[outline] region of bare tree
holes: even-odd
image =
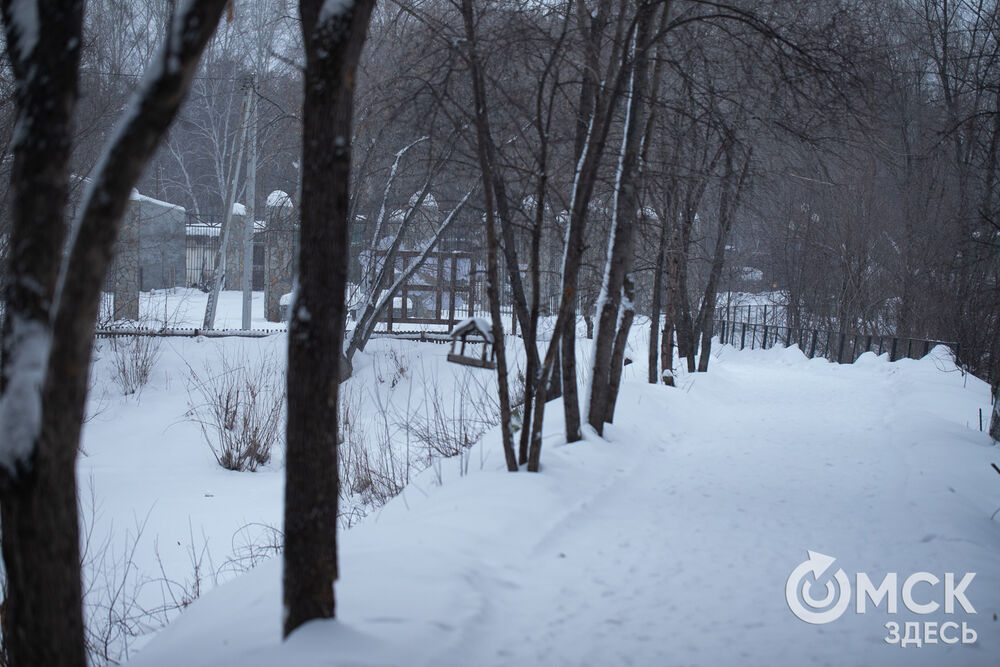
[[[474,94],[475,118],[477,137],[478,156],[482,178],[485,203],[485,220],[488,256],[487,271],[487,281],[493,330],[493,345],[497,359],[497,374],[499,393],[502,443],[508,471],[516,472],[518,468],[511,427],[511,412],[505,344],[499,297],[500,291],[498,257],[499,241],[497,237],[497,223],[494,210],[499,194],[495,189],[497,178],[494,173],[495,167],[495,150],[489,132],[490,127],[483,74],[477,51],[475,20],[471,0],[462,0],[461,9],[466,37],[469,43],[468,59]]]
[[[349,244],[351,145],[354,95],[357,67],[375,0],[358,0],[342,3],[319,0],[300,0],[302,32],[306,56],[303,111],[301,230],[298,285],[291,307],[288,338],[288,397],[283,586],[285,637],[308,620],[335,616],[334,583],[338,575],[336,530],[339,487],[337,457],[338,418],[337,403],[346,313],[345,298]]]

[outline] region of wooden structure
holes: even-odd
[[[496,369],[494,341],[492,324],[486,319],[475,317],[469,317],[456,325],[450,334],[452,339],[451,348],[447,358],[450,362],[487,369]],[[466,355],[466,347],[470,344],[481,344],[482,351],[480,356]],[[456,343],[460,343],[460,348],[456,354]]]
[[[386,323],[387,332],[391,332],[395,324],[442,325],[453,327],[462,316],[464,310],[470,317],[474,314],[476,305],[475,268],[473,254],[465,252],[434,251],[430,253],[422,266],[409,282],[401,286],[392,303],[380,320]],[[397,253],[394,264],[390,269],[390,284],[394,282],[396,274],[401,272],[419,256],[419,252],[402,250]]]

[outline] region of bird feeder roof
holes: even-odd
[[[479,317],[469,317],[458,323],[449,334],[451,338],[455,339],[466,336],[470,333],[475,332],[482,336],[491,345],[494,341],[492,330],[493,330],[492,324],[489,320]]]

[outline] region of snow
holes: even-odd
[[[266,197],[266,204],[268,207],[283,208],[291,208],[293,204],[288,193],[281,190],[274,190]]]
[[[198,223],[186,224],[186,236],[200,236],[219,237],[221,232],[221,225],[217,224]],[[266,221],[262,220],[255,220],[254,225],[254,233],[266,231],[267,225]],[[243,206],[234,204],[233,215],[245,215],[245,207],[243,208],[244,213],[240,213],[236,206]]]
[[[10,356],[6,359],[4,372],[6,384],[0,403],[0,464],[15,478],[21,468],[26,468],[30,463],[36,442],[41,430],[41,393],[45,378],[51,344],[51,334],[48,325],[42,322],[28,319],[13,313],[9,315]]]
[[[219,237],[221,230],[221,225],[213,225],[198,223],[186,225],[186,236],[198,236]]]
[[[208,294],[198,289],[177,287],[139,293],[139,325],[149,328],[202,328]],[[219,294],[215,324],[215,329],[242,329],[242,292],[237,290],[222,290]],[[252,315],[251,329],[262,329],[285,330],[285,322],[269,322],[264,317],[264,292],[256,291],[251,294]],[[110,317],[113,301],[111,294],[105,293],[102,297],[102,315]]]
[[[16,41],[15,45],[18,57],[23,60],[29,58],[37,45],[39,38],[39,19],[38,6],[36,0],[12,0],[8,10],[12,28],[16,28]]]
[[[989,517],[1000,504],[1000,485],[989,465],[998,450],[978,428],[977,412],[989,406],[988,385],[957,370],[943,347],[922,360],[895,362],[867,353],[851,366],[806,359],[796,348],[742,351],[717,344],[709,373],[678,376],[678,389],[645,384],[644,354],[625,369],[616,422],[601,440],[587,429],[584,442],[563,444],[559,401],[548,405],[541,474],[506,473],[496,428],[463,457],[443,460],[411,478],[402,494],[340,536],[340,579],[336,587],[338,620],[311,623],[281,642],[281,560],[274,559],[204,595],[132,658],[133,665],[446,665],[792,665],[993,665],[1000,646],[995,616],[1000,609],[1000,525]],[[190,424],[161,425],[169,416],[169,393],[158,389],[137,406],[87,427],[81,476],[91,471],[119,514],[154,503],[171,556],[176,534],[187,544],[188,516],[218,545],[239,518],[277,522],[281,503],[280,461],[261,474],[224,473],[196,454]],[[810,551],[828,555],[847,573],[868,572],[877,583],[888,572],[976,573],[966,593],[978,614],[887,615],[885,605],[818,627],[794,618],[785,600],[786,582]],[[444,360],[446,346],[381,340],[362,356],[344,392],[371,390],[388,359],[402,359],[411,369],[389,402],[403,400],[434,376],[446,392],[458,389]],[[978,643],[901,648],[884,642],[889,621],[964,621],[978,632]],[[185,342],[176,355],[193,360],[221,342]],[[581,363],[590,352],[581,340]],[[643,345],[641,330],[631,343]]]
[[[489,343],[494,343],[493,332],[493,326],[491,321],[481,317],[468,317],[455,325],[449,335],[453,337],[457,336],[471,325],[474,325],[475,329],[484,336]]]
[[[237,216],[247,216],[247,209],[245,205],[238,202],[234,202],[232,208],[232,215]]]
[[[436,199],[433,194],[427,193],[420,205],[427,210],[438,210],[438,204]],[[421,192],[414,192],[408,201],[408,206],[412,208],[417,205],[417,203],[420,199]]]
[[[185,213],[185,208],[179,205],[174,204],[141,194],[138,190],[133,188],[130,194],[130,200],[148,203],[171,210],[176,210],[182,213]]]
[[[394,309],[401,310],[403,306],[403,298],[399,296],[393,297],[393,302],[392,306]],[[406,305],[408,312],[412,312],[413,307],[414,309],[414,304],[413,300],[408,298],[406,301]],[[386,293],[383,291],[383,295]]]

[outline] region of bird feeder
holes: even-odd
[[[494,342],[492,330],[492,324],[484,318],[470,317],[458,323],[450,333],[452,341],[448,361],[464,365],[490,369],[496,369]],[[472,353],[476,346],[481,347],[481,353],[478,357]],[[456,345],[460,346],[456,353]],[[473,348],[467,351],[467,346]]]

